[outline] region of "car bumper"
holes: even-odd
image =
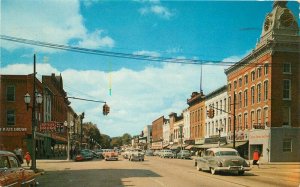
[[[250,171],[251,169],[250,167],[236,166],[231,166],[227,167],[219,167],[213,168],[217,171]]]

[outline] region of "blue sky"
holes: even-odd
[[[236,61],[242,58],[255,47],[256,42],[260,36],[265,15],[272,10],[272,1],[137,1],[107,1],[87,0],[83,1],[69,0],[64,1],[56,0],[44,0],[40,1],[32,0],[21,1],[11,0],[1,0],[1,34],[16,37],[65,45],[116,52],[185,59],[196,59],[212,61]],[[62,74],[65,88],[69,96],[81,97],[90,99],[105,100],[111,107],[111,113],[107,116],[102,116],[101,105],[93,103],[72,100],[71,105],[78,114],[85,110],[86,120],[97,124],[101,132],[113,136],[118,136],[124,133],[137,134],[146,126],[159,117],[174,112],[181,113],[183,109],[187,107],[186,100],[193,91],[199,91],[200,65],[186,65],[125,59],[83,54],[71,52],[18,44],[1,40],[1,74],[29,74],[32,70],[32,56],[36,51],[38,62],[37,71],[39,76],[53,73]],[[203,88],[205,95],[226,83],[226,77],[224,73],[224,67],[213,65],[203,65]],[[287,4],[297,17],[299,13],[299,3],[294,1]],[[111,77],[112,96],[108,95],[109,83]]]

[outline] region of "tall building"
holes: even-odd
[[[237,63],[225,71],[228,81],[228,98],[229,112],[234,113],[236,117],[235,124],[234,123],[233,117],[229,117],[229,131],[236,131],[236,137],[244,138],[249,135],[249,159],[252,159],[252,153],[257,148],[261,153],[261,159],[266,162],[285,161],[300,161],[300,145],[299,141],[300,133],[300,100],[299,96],[300,90],[300,44],[299,29],[296,17],[287,7],[287,1],[274,1],[272,12],[266,15],[265,20],[262,26],[262,31],[260,39],[253,51]],[[246,131],[250,133],[237,134],[239,130]]]

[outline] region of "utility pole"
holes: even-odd
[[[32,162],[31,169],[35,171],[36,169],[36,146],[35,137],[36,119],[36,114],[35,110],[36,106],[36,54],[34,54],[34,59],[33,80],[33,96],[32,113],[32,154],[31,152]]]
[[[84,112],[80,115],[81,125],[80,138],[80,151],[82,148],[82,142],[83,134],[83,130],[82,125],[83,127],[83,121],[82,123],[84,116]]]
[[[235,109],[236,105],[235,107],[236,99],[236,94],[234,91],[233,106],[233,118],[234,116],[233,121],[233,149],[235,149],[235,138],[236,124],[236,116],[235,111],[236,113]]]

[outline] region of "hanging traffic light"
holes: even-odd
[[[103,115],[108,115],[108,114],[110,111],[110,107],[105,103],[103,106]]]
[[[214,109],[210,109],[207,111],[207,115],[209,118],[213,118],[214,116]]]

